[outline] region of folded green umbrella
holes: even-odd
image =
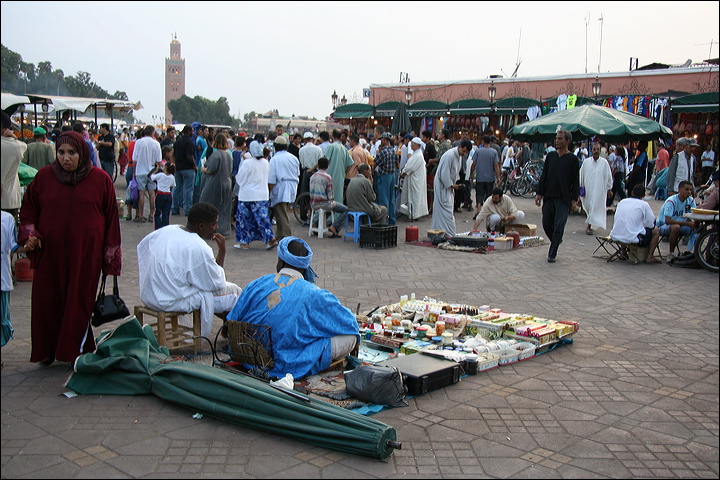
[[[287,393],[260,380],[205,365],[177,360],[170,355],[167,348],[159,346],[150,326],[141,327],[135,316],[130,316],[114,330],[103,332],[98,339],[96,352],[81,355],[75,362],[74,372],[65,387],[81,394],[126,395],[154,394],[164,399],[209,416],[247,427],[289,437],[325,448],[376,458],[387,458],[399,446],[394,428],[370,418],[322,401],[314,401],[297,392]]]
[[[36,175],[38,170],[24,163],[20,163],[18,169],[18,173],[19,181],[21,186],[25,186],[29,185]]]

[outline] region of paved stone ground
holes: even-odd
[[[426,295],[453,302],[490,305],[512,312],[581,322],[574,343],[523,362],[467,377],[455,385],[411,399],[409,407],[385,410],[372,417],[395,427],[403,447],[383,462],[332,451],[207,418],[193,420],[191,411],[150,396],[61,396],[71,369],[67,363],[46,368],[30,363],[30,283],[19,283],[11,298],[15,339],[2,349],[2,478],[159,478],[164,477],[257,478],[275,477],[388,478],[537,478],[718,477],[718,275],[702,270],[684,270],[662,265],[609,264],[591,256],[598,243],[584,234],[583,217],[571,216],[556,264],[546,263],[547,246],[483,255],[426,248],[404,244],[406,223],[400,223],[397,248],[373,251],[339,239],[308,239],[305,229],[294,223],[292,231],[312,245],[319,286],[334,292],[353,312],[359,302],[363,311],[398,300],[401,294]],[[234,250],[230,238],[226,268],[229,279],[243,286],[256,277],[274,270],[276,254],[256,242],[249,251]],[[138,304],[136,244],[153,227],[122,220],[124,267],[119,289],[128,306]],[[514,198],[531,223],[540,224],[540,210],[529,200]],[[470,230],[472,213],[457,213],[458,231]],[[430,217],[417,223],[424,237]],[[117,181],[118,196],[124,197],[124,180]],[[171,222],[184,222],[185,217],[173,216]],[[650,201],[656,213],[661,202]]]

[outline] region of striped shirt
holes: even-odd
[[[309,188],[310,198],[310,204],[312,209],[316,209],[321,208],[326,209],[334,207],[335,203],[334,198],[332,177],[325,170],[319,170],[311,176]]]

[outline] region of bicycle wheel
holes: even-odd
[[[311,214],[310,203],[310,196],[309,192],[305,192],[298,195],[292,207],[294,216],[299,223],[304,224],[309,221],[309,215]]]
[[[119,169],[120,168],[118,163],[116,160],[114,163],[113,177],[112,178],[114,184],[116,180],[118,175]]]
[[[518,196],[524,196],[526,192],[530,187],[530,181],[528,177],[527,176],[523,176],[516,181],[515,188]]]
[[[718,243],[718,229],[711,229],[703,232],[696,240],[694,250],[696,259],[701,266],[707,270],[716,273],[720,271],[720,247]]]
[[[525,177],[525,189],[521,193],[522,198],[534,198],[536,195],[536,191],[538,183],[537,180],[531,177]]]

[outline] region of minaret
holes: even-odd
[[[185,61],[181,56],[181,45],[175,33],[170,45],[170,57],[165,59],[165,124],[173,124],[172,116],[167,105],[170,100],[178,99],[185,94]]]

